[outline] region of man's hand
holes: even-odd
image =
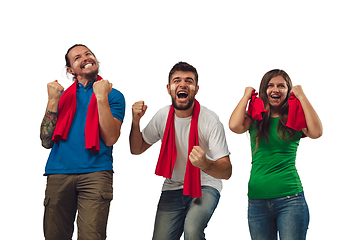
[[[140,120],[141,118],[145,113],[147,109],[147,105],[144,104],[144,101],[137,101],[139,102],[135,102],[132,106],[132,113],[133,117],[131,129],[129,138],[130,146],[131,153],[137,155],[142,153],[148,149],[151,145],[145,142],[142,136],[142,134],[140,130]]]
[[[194,146],[189,156],[189,159],[194,166],[200,168],[201,170],[205,170],[207,169],[209,164],[207,158],[206,160],[206,155],[204,150],[199,146]]]
[[[51,112],[55,112],[56,114],[58,105],[62,92],[64,91],[64,88],[59,84],[57,80],[54,81],[47,84],[48,97],[47,110]]]
[[[103,80],[101,80],[94,82],[93,86],[93,90],[96,97],[98,100],[98,98],[107,97],[112,90],[112,83],[111,83],[107,80],[101,79]]]
[[[61,94],[64,90],[64,88],[59,84],[57,80],[54,81],[47,84],[47,88],[49,101],[59,101]]]
[[[132,106],[133,122],[139,122],[141,118],[145,113],[147,109],[147,105],[144,104],[144,101],[137,101],[139,102],[135,102]]]

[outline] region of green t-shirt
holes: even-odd
[[[265,136],[261,138],[256,149],[256,141],[255,137],[257,133],[256,124],[252,124],[249,130],[251,140],[252,162],[252,166],[251,173],[248,185],[248,197],[251,199],[265,199],[281,197],[292,195],[301,192],[303,189],[295,164],[297,148],[301,137],[303,136],[301,131],[295,133],[295,134],[291,139],[281,140],[277,134],[277,127],[279,122],[279,118],[270,118],[269,121],[270,125],[268,135],[269,139],[268,143]]]

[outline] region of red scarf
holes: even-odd
[[[286,126],[293,129],[297,131],[301,131],[303,128],[307,128],[305,116],[300,102],[295,96],[294,93],[291,93],[291,95],[289,99],[288,98],[289,107],[288,116]]]
[[[300,101],[295,97],[294,93],[290,93],[292,94],[288,100],[289,106],[288,116],[286,126],[293,129],[297,131],[301,131],[302,129],[307,127],[305,117]],[[261,121],[262,119],[262,112],[269,112],[265,110],[263,102],[260,98],[256,97],[258,93],[255,93],[255,90],[253,90],[247,113],[250,116],[256,121]]]
[[[200,111],[200,105],[196,99],[195,100],[194,108],[192,116],[189,137],[188,157],[184,181],[183,195],[189,195],[193,198],[200,197],[202,196],[201,188],[200,169],[192,165],[191,161],[189,160],[189,156],[194,146],[199,146],[198,127],[197,129],[198,122],[198,118]],[[171,105],[168,116],[159,156],[155,172],[156,175],[162,176],[171,179],[173,168],[177,157],[177,153],[175,141],[174,107]]]
[[[57,145],[61,139],[66,140],[74,117],[76,110],[76,98],[77,86],[78,80],[76,79],[74,83],[63,93],[59,101],[58,114],[58,119],[52,139]],[[91,97],[90,102],[88,108],[86,121],[85,128],[85,148],[97,153],[99,150],[99,118],[98,113],[97,102],[94,92]],[[101,80],[102,76],[98,76],[96,81]]]
[[[257,97],[258,93],[255,93],[255,90],[253,90],[247,113],[250,116],[256,121],[261,121],[262,119],[262,112],[270,112],[267,110],[265,110],[263,100]]]

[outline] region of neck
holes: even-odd
[[[79,83],[80,83],[85,87],[86,87],[88,83],[96,81],[96,79],[91,78],[87,78],[79,76],[77,79]]]
[[[280,113],[279,115],[279,110],[275,108],[271,108],[270,111],[270,116],[273,117],[279,117]]]
[[[189,109],[185,110],[179,110],[175,109],[175,113],[177,117],[182,118],[186,118],[191,116],[193,112],[194,107],[194,103]]]

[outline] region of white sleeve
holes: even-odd
[[[161,109],[153,116],[153,117],[148,124],[143,130],[142,132],[142,136],[145,142],[151,145],[162,139],[163,137],[164,132],[167,118],[167,115],[169,107],[165,107]]]
[[[201,135],[200,139],[203,145],[205,151],[209,159],[214,161],[223,157],[230,155],[226,139],[225,132],[223,125],[217,115],[213,112],[203,107],[203,114],[199,118],[200,129]]]
[[[223,124],[219,121],[218,123],[214,125],[209,134],[209,150],[212,156],[213,160],[216,160],[226,156],[230,155],[230,152],[229,152],[227,143],[224,129]]]

